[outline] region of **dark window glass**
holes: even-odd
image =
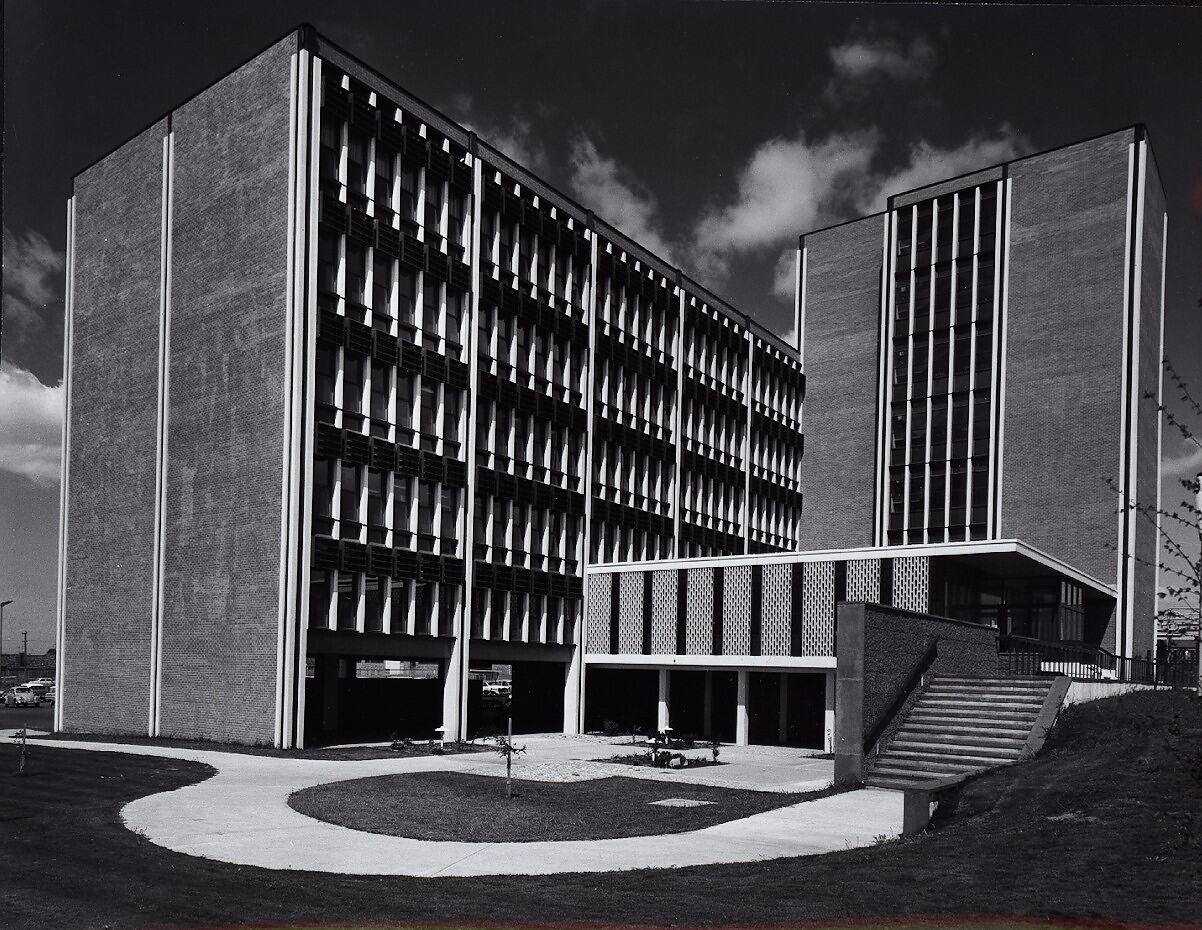
[[[388,414],[389,381],[391,368],[383,363],[373,360],[372,365],[371,394],[371,406],[370,415],[375,420],[387,422]]]
[[[340,157],[340,131],[341,125],[323,117],[321,128],[320,173],[323,179],[337,180]]]
[[[393,490],[393,545],[398,548],[408,548],[411,542],[410,535],[411,486],[412,479],[400,476],[395,476]]]
[[[370,576],[366,576],[364,584],[364,601],[365,605],[364,628],[365,632],[381,632],[383,628],[383,621],[384,605],[387,579]]]
[[[337,367],[337,350],[331,347],[319,345],[316,351],[316,358],[315,399],[317,404],[333,406],[335,402],[335,387]]]
[[[362,409],[362,398],[364,375],[364,357],[346,351],[344,361],[343,388],[343,410],[358,414]]]
[[[346,265],[345,296],[347,300],[361,305],[365,304],[366,252],[362,246],[348,241],[346,247]]]
[[[392,281],[394,262],[390,259],[377,253],[374,260],[373,267],[372,309],[374,315],[380,315],[391,316],[390,298],[392,287]]]
[[[347,160],[347,178],[346,182],[349,192],[362,196],[366,196],[366,184],[368,157],[368,137],[360,131],[351,128],[348,133]]]
[[[343,464],[341,471],[341,487],[340,518],[344,523],[359,524],[360,477],[358,466]],[[343,536],[349,535],[354,536],[353,532],[349,534],[344,531]]]
[[[316,628],[326,628],[328,624],[329,612],[332,594],[331,574],[329,570],[320,569],[314,569],[311,574],[311,581],[309,605],[309,626]]]
[[[376,204],[390,210],[392,204],[395,155],[377,146],[375,165],[375,175],[374,198]]]
[[[339,252],[339,241],[336,235],[324,230],[319,233],[318,262],[318,287],[320,291],[330,294],[338,293],[337,272]]]
[[[339,573],[338,579],[337,606],[337,625],[339,630],[352,630],[356,628],[357,622],[357,605],[356,576],[345,573]]]
[[[409,375],[403,375],[398,372],[396,398],[396,424],[400,427],[411,430],[413,423],[414,404],[413,389],[413,377]]]

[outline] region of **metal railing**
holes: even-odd
[[[1065,675],[1076,680],[1111,681],[1183,687],[1198,686],[1197,668],[1188,662],[1156,662],[1150,652],[1143,658],[1118,656],[1098,646],[1083,643],[1055,642],[1014,635],[1001,635],[999,639],[999,673],[1010,676]]]

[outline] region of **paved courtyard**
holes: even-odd
[[[240,865],[346,874],[436,877],[601,872],[757,861],[830,852],[866,845],[901,833],[902,795],[890,791],[863,789],[805,802],[684,833],[596,840],[502,843],[428,841],[368,833],[316,820],[291,809],[286,801],[293,792],[317,785],[372,776],[441,771],[501,776],[505,763],[492,753],[350,761],[295,759],[191,749],[40,739],[38,745],[178,758],[212,764],[218,774],[195,785],[134,800],[121,810],[125,825],[158,845],[182,853]],[[633,750],[620,740],[542,735],[518,738],[528,751],[515,762],[515,777],[534,780],[569,781],[623,775],[660,781],[782,792],[817,790],[830,784],[833,763],[800,750],[777,747],[722,747],[724,765],[690,770],[663,771],[596,761]]]

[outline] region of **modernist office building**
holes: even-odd
[[[1113,592],[1108,599],[1050,583],[1033,584],[968,572],[950,579],[944,612],[994,621],[1004,633],[1099,644],[1122,655],[1141,657],[1154,646],[1158,526],[1134,512],[1133,505],[1158,503],[1166,207],[1156,165],[1144,127],[1133,127],[894,196],[883,213],[800,237],[797,311],[807,376],[806,431],[816,439],[806,457],[803,549],[938,545],[1017,539],[1083,572]]]
[[[1099,643],[1131,656],[1152,648],[1155,536],[1121,505],[1155,499],[1160,422],[1142,393],[1159,394],[1165,211],[1152,155],[1143,131],[1130,129],[894,197],[885,213],[803,236],[798,257],[798,352],[460,127],[312,32],[302,28],[194,97],[76,177],[68,208],[67,375],[60,596],[58,728],[299,745],[353,732],[476,733],[483,719],[475,667],[511,664],[517,728],[572,732],[614,720],[749,740],[829,745],[834,709],[838,602],[859,600],[998,625],[1005,634]],[[424,662],[430,677],[383,681],[355,674],[366,659]],[[802,469],[802,397],[811,444]]]
[[[1144,128],[1133,127],[890,197],[885,212],[800,237],[796,318],[806,372],[804,509],[799,552],[590,566],[586,653],[589,727],[633,710],[643,723],[762,742],[791,741],[830,746],[837,661],[837,603],[861,601],[996,626],[1002,651],[1039,650],[1038,640],[1106,649],[1141,659],[1154,648],[1158,527],[1131,509],[1158,501],[1166,209],[1155,163]]]
[[[800,544],[801,408],[805,384],[797,351],[531,173],[304,27],[182,104],[77,176],[68,208],[67,382],[58,648],[63,670],[56,724],[59,728],[298,745],[364,724],[455,737],[478,723],[471,667],[501,661],[514,668],[513,713],[520,728],[577,730],[581,722],[583,605],[586,566],[603,562],[790,550]],[[379,682],[356,680],[360,659],[431,662],[438,673],[383,696]]]

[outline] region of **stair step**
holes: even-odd
[[[1012,711],[1038,714],[1042,707],[1042,701],[1030,702],[1000,699],[995,700],[967,698],[953,698],[931,697],[924,695],[916,705],[917,708],[930,709],[951,709],[977,711]]]
[[[938,753],[953,753],[1014,758],[1021,754],[1025,742],[1016,740],[997,745],[983,740],[964,740],[960,738],[947,739],[941,735],[929,734],[910,735],[906,734],[898,734],[885,748],[891,751],[896,748],[911,751],[926,751]]]
[[[910,767],[881,762],[873,766],[870,774],[874,776],[887,776],[920,778],[924,780],[930,780],[941,779],[980,771],[988,767],[982,766],[958,767],[950,767],[942,765],[930,765]]]
[[[1046,695],[1045,689],[1006,688],[999,687],[979,688],[957,685],[933,684],[927,687],[924,693],[928,695],[949,695],[973,697],[999,697],[1003,696],[1042,701]]]
[[[990,767],[1007,764],[1017,760],[1017,753],[999,753],[982,750],[957,752],[956,749],[963,750],[967,747],[948,747],[912,746],[904,744],[891,743],[881,757],[888,759],[908,759],[953,764],[977,765]]]
[[[947,676],[938,674],[932,677],[932,682],[980,685],[989,685],[1008,686],[1017,685],[1040,686],[1046,689],[1051,686],[1053,680],[1049,677],[982,678],[977,678],[961,676]]]
[[[1017,703],[1037,705],[1041,705],[1045,699],[1044,695],[1036,693],[1001,693],[987,690],[943,691],[929,687],[921,694],[921,699],[956,700],[997,703]]]
[[[878,775],[874,773],[864,775],[864,785],[872,787],[901,790],[922,785],[931,779],[924,776],[912,776]]]
[[[905,718],[905,723],[945,723],[949,726],[968,727],[980,727],[1020,729],[1027,731],[1039,717],[1039,714],[1014,714],[1008,713],[980,714],[952,709],[915,707]]]
[[[965,733],[948,731],[941,728],[913,729],[908,724],[903,726],[893,735],[893,741],[897,742],[901,741],[929,744],[939,744],[989,747],[999,749],[1011,749],[1020,752],[1026,743],[1026,734],[1004,735],[995,735],[992,731],[986,730]]]
[[[945,769],[949,771],[975,771],[1004,763],[988,760],[978,762],[961,758],[939,758],[932,755],[900,753],[895,755],[890,749],[876,757],[876,764],[906,769]]]

